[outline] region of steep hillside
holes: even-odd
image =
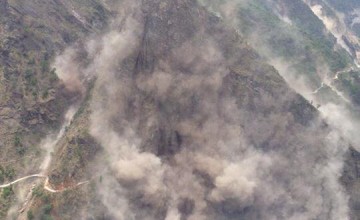
[[[327,0],[327,3],[331,5],[334,9],[343,14],[345,18],[344,20],[348,27],[352,29],[359,37],[360,35],[360,25],[359,18],[360,2],[355,0],[342,1],[338,0]]]
[[[277,68],[289,85],[301,94],[320,110],[321,114],[327,119],[332,127],[336,127],[352,144],[351,151],[347,155],[345,168],[342,180],[349,192],[352,211],[352,219],[357,219],[359,215],[357,208],[360,198],[357,194],[359,179],[356,157],[360,143],[356,137],[359,124],[358,100],[359,96],[358,89],[360,85],[358,80],[359,72],[356,61],[357,57],[356,52],[351,50],[357,48],[357,38],[352,42],[346,39],[353,39],[352,30],[341,20],[337,11],[323,1],[263,1],[241,1],[236,4],[222,3],[215,1],[202,1],[206,6],[211,8],[229,23],[237,18],[233,24],[265,59]],[[228,13],[231,6],[234,10]],[[350,0],[345,2],[351,4]]]
[[[54,56],[62,51],[66,45],[70,45],[80,38],[100,29],[105,25],[106,15],[102,6],[95,1],[88,1],[85,6],[82,1],[72,1],[72,3],[65,1],[12,1],[1,0],[0,5],[0,106],[0,147],[1,151],[0,158],[0,183],[7,182],[27,174],[32,174],[38,171],[45,149],[41,148],[40,140],[47,134],[58,129],[68,106],[79,99],[79,94],[66,90],[56,75],[56,70],[51,67]],[[0,219],[5,218],[7,209],[16,198],[12,196],[0,200]],[[84,7],[74,9],[79,4]]]
[[[305,218],[336,219],[347,216],[346,200],[339,185],[333,185],[340,167],[329,170],[325,164],[331,161],[341,160],[342,150],[336,136],[330,135],[327,125],[319,120],[317,111],[303,98],[290,89],[274,68],[266,64],[233,29],[192,1],[125,2],[118,18],[110,32],[96,37],[83,47],[69,49],[77,51],[64,53],[58,60],[71,60],[79,54],[86,54],[85,61],[66,63],[79,71],[78,78],[91,74],[96,79],[88,103],[70,128],[67,137],[71,144],[64,144],[56,154],[61,157],[53,161],[50,182],[55,190],[88,179],[93,181],[88,187],[74,190],[74,194],[64,193],[50,196],[53,207],[50,214],[59,219],[87,218],[124,219],[256,219],[277,218],[291,219],[299,215]],[[91,163],[84,153],[84,143],[92,144],[91,137],[103,147]],[[321,209],[305,201],[324,201]],[[70,208],[68,200],[76,202],[70,204],[83,211],[77,212]],[[74,161],[85,161],[75,166],[67,166]],[[88,126],[81,126],[80,121],[87,119]],[[71,136],[78,133],[83,134],[80,139]],[[69,74],[65,63],[63,75]],[[328,148],[333,149],[332,154],[325,153]],[[34,206],[34,213],[42,212]],[[312,171],[312,165],[317,167],[318,171]],[[84,167],[90,174],[84,176]],[[308,190],[313,193],[303,195]]]
[[[1,8],[1,56],[3,100],[1,120],[9,118],[8,123],[0,123],[4,144],[0,145],[4,162],[9,158],[23,163],[13,163],[0,170],[5,177],[0,181],[7,183],[20,177],[25,177],[9,185],[1,185],[0,218],[15,219],[162,219],[167,220],[288,219],[356,219],[357,196],[353,194],[350,200],[347,192],[356,192],[357,145],[324,114],[323,108],[316,104],[343,104],[348,97],[340,97],[334,90],[338,88],[329,83],[331,92],[324,94],[331,101],[324,101],[316,95],[297,94],[298,89],[280,67],[287,64],[293,76],[304,76],[311,92],[319,87],[325,76],[344,76],[336,74],[353,66],[351,55],[338,45],[333,35],[323,31],[326,27],[303,1],[213,1],[180,0],[62,1],[9,1]],[[357,104],[352,99],[345,109],[353,114]],[[320,73],[319,64],[328,67],[328,72]]]

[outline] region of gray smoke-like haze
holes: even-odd
[[[69,48],[56,61],[61,77],[69,89],[84,91],[83,82],[92,77],[96,79],[91,104],[91,122],[90,133],[105,149],[107,161],[99,161],[99,166],[108,168],[109,172],[97,186],[97,192],[109,214],[109,219],[164,219],[168,220],[237,219],[288,219],[292,220],[323,219],[348,219],[348,198],[338,180],[342,172],[343,156],[348,146],[338,133],[317,117],[316,110],[308,103],[285,85],[284,81],[269,66],[263,73],[260,64],[246,63],[252,53],[245,48],[240,40],[227,43],[228,35],[202,23],[206,18],[206,12],[193,1],[120,1],[117,16],[107,32],[88,41],[83,48],[88,58],[86,68],[75,59],[77,48]],[[228,1],[221,9],[225,20],[234,13],[237,1]],[[177,11],[171,20],[165,18],[175,7]],[[167,42],[166,36],[173,31],[172,39]],[[170,26],[164,33],[162,28],[164,23]],[[229,38],[240,38],[232,32]],[[194,29],[189,32],[186,28],[192,25]],[[243,70],[233,72],[235,66]],[[261,84],[262,77],[266,77],[265,84]],[[308,120],[301,117],[310,115]],[[217,27],[219,23],[210,23]]]

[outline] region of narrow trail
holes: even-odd
[[[82,185],[84,185],[90,183],[90,180],[80,182],[73,186],[59,190],[54,189],[50,186],[49,181],[49,177],[45,175],[41,174],[33,174],[35,175],[31,175],[20,178],[12,182],[6,184],[0,185],[0,189],[12,186],[13,185],[19,183],[28,179],[35,178],[43,178],[45,179],[44,184],[44,189],[49,192],[53,193],[57,193],[62,192],[67,190],[76,188]]]
[[[339,91],[333,86],[332,87],[331,83],[325,84],[327,83],[322,82],[320,87],[313,91],[311,94],[316,94],[322,89],[326,87],[328,87],[339,97],[344,101],[347,103],[351,103],[352,102],[348,99]]]
[[[44,189],[49,192],[54,193],[60,193],[65,191],[68,190],[74,189],[80,186],[90,183],[90,181],[89,180],[80,182],[73,186],[72,186],[58,190],[51,188],[50,184],[49,183],[49,178],[46,178],[44,185]]]
[[[311,94],[317,94],[321,89],[325,87],[326,84],[323,82],[322,82],[320,87],[313,91]]]
[[[79,107],[78,105],[73,105],[72,107],[71,105],[65,115],[65,120],[61,127],[61,128],[57,134],[58,135],[50,135],[43,140],[42,143],[42,147],[46,152],[45,158],[44,158],[42,164],[41,162],[40,168],[41,172],[45,172],[48,168],[50,165],[52,159],[52,155],[51,155],[55,149],[56,146],[61,139],[65,134],[66,132],[66,128],[71,125],[73,119]]]
[[[330,80],[326,80],[329,82],[321,82],[321,86],[312,92],[311,94],[316,94],[322,89],[326,87],[328,87],[339,97],[344,101],[347,103],[351,103],[351,101],[344,96],[336,87],[332,85],[334,82],[334,81],[338,80],[340,75],[346,73],[351,72],[349,71],[354,71],[355,69],[354,67],[350,67],[343,70],[336,72],[334,77],[329,81]]]
[[[65,188],[63,188],[59,190],[52,188],[49,182],[49,177],[45,175],[41,174],[33,174],[35,175],[31,175],[23,177],[11,182],[6,184],[0,185],[0,190],[4,188],[9,187],[13,185],[29,179],[36,178],[41,178],[45,179],[44,183],[43,184],[43,189],[48,192],[53,193],[60,193],[69,190],[73,190],[83,185],[91,183],[90,182],[90,180],[80,182],[75,185]],[[18,220],[22,214],[26,211],[28,207],[33,201],[33,191],[35,188],[37,184],[33,183],[25,199],[19,207],[18,214],[19,212]]]
[[[351,67],[347,68],[343,70],[336,72],[336,73],[333,79],[331,80],[334,81],[339,79],[339,75],[343,74],[344,73],[351,72],[349,71],[353,71],[356,69],[354,67]]]
[[[49,182],[49,177],[45,175],[41,174],[33,174],[35,175],[31,175],[23,177],[6,184],[0,185],[0,191],[4,188],[9,187],[15,184],[17,184],[26,180],[34,178],[40,178],[45,179],[43,183],[43,189],[48,192],[51,193],[61,193],[68,190],[74,190],[77,188],[90,183],[92,181],[90,180],[82,181],[72,186],[60,189],[53,189]],[[17,219],[26,219],[26,217],[22,216],[29,207],[34,200],[33,195],[33,191],[37,185],[34,181],[33,183],[27,194],[22,202],[21,201],[22,205],[19,205],[17,209],[18,209],[18,214]]]
[[[12,182],[6,184],[0,185],[0,188],[5,188],[15,184],[26,180],[32,178],[47,178],[47,176],[40,174],[33,174],[35,175],[31,175],[20,178]]]
[[[33,193],[33,191],[36,186],[35,182],[31,187],[27,194],[26,198],[25,196],[25,201],[21,207],[19,211],[19,213],[23,213],[27,207],[27,206],[31,200]]]

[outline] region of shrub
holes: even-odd
[[[48,98],[49,94],[48,90],[46,89],[42,94],[42,98],[44,99]]]
[[[4,181],[5,179],[5,172],[4,168],[0,165],[0,183]]]
[[[16,135],[14,138],[14,146],[17,147],[21,145],[22,145],[21,140],[19,136],[20,135]]]
[[[34,218],[33,212],[30,210],[27,212],[27,219],[29,220],[33,220]]]
[[[47,60],[43,60],[41,63],[41,67],[42,73],[46,73],[45,72],[49,71],[49,62]]]
[[[50,215],[46,214],[43,214],[40,219],[43,220],[53,220],[53,219]]]
[[[56,68],[53,68],[50,72],[50,82],[56,82],[58,79],[58,77],[56,73]]]
[[[45,194],[44,193],[42,189],[42,187],[38,186],[34,188],[32,192],[32,195],[36,197],[41,197]]]
[[[2,193],[2,197],[6,199],[13,193],[12,186],[8,186],[10,187],[6,187],[4,188]]]
[[[49,214],[50,213],[52,209],[52,205],[50,204],[46,204],[45,206],[44,204],[43,211],[45,214]]]
[[[10,167],[6,167],[5,171],[4,172],[5,177],[9,179],[13,179],[15,176],[15,172],[14,168]]]

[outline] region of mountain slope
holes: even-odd
[[[331,125],[340,131],[344,137],[351,142],[351,149],[347,156],[342,181],[349,192],[352,211],[352,219],[358,219],[357,205],[360,197],[354,192],[358,190],[359,177],[357,173],[356,163],[354,159],[359,145],[356,136],[356,132],[358,128],[358,96],[357,89],[359,85],[357,80],[359,72],[356,66],[356,54],[351,52],[348,47],[356,48],[356,44],[349,46],[351,42],[346,40],[352,34],[350,28],[345,26],[334,10],[324,1],[241,1],[236,5],[227,4],[235,9],[230,14],[226,2],[221,3],[214,1],[203,1],[207,6],[218,12],[228,23],[236,18],[236,23],[241,33],[249,40],[256,50],[278,69],[289,85],[299,92],[320,110],[321,114],[328,120]],[[341,65],[333,65],[337,63],[344,63]],[[351,55],[352,59],[346,58]],[[351,60],[355,58],[355,63]]]
[[[47,28],[54,28],[48,45],[56,45],[62,53],[55,57],[50,55],[49,61],[56,70],[44,75],[58,74],[58,91],[63,91],[64,98],[55,97],[56,102],[63,100],[62,108],[52,109],[64,119],[61,127],[59,120],[54,124],[61,128],[54,140],[50,137],[52,149],[37,162],[48,161],[49,165],[41,172],[45,179],[36,179],[13,190],[15,194],[7,198],[18,198],[8,213],[8,218],[61,219],[218,219],[349,219],[349,207],[346,193],[339,181],[348,144],[337,130],[324,121],[319,111],[308,101],[292,89],[275,68],[267,64],[266,54],[247,43],[249,39],[244,30],[237,31],[232,22],[211,13],[194,0],[124,1],[103,2],[65,1],[46,2],[45,8],[54,5],[63,20]],[[341,52],[332,53],[330,35],[325,48],[305,49],[311,58],[319,54],[337,58],[344,66],[333,65],[336,70],[346,66],[349,58]],[[36,1],[19,4],[15,1],[9,1],[10,6],[25,14],[39,13],[43,9],[35,7]],[[249,6],[255,11],[243,11],[244,23],[256,21],[255,12],[263,7],[259,1]],[[67,35],[80,34],[65,43],[58,35],[69,17],[73,19]],[[312,44],[313,36],[307,36],[293,41]],[[303,54],[305,50],[295,48],[292,59]],[[22,191],[30,191],[28,199],[21,199]],[[43,135],[41,128],[32,130],[39,136]],[[322,33],[316,27],[308,26],[316,29],[307,34]],[[1,195],[7,195],[10,191],[5,188]],[[314,78],[321,79],[314,70]],[[70,46],[64,47],[68,43],[77,41]],[[40,171],[35,167],[30,172]],[[26,4],[33,5],[31,11]],[[303,4],[304,10],[311,11]]]
[[[11,1],[1,0],[0,5],[0,88],[1,92],[0,99],[0,134],[1,138],[0,145],[1,152],[0,159],[0,183],[9,181],[26,174],[36,172],[39,168],[43,153],[46,149],[41,149],[40,140],[50,131],[56,130],[63,119],[63,114],[68,105],[78,99],[79,96],[72,92],[66,91],[56,75],[56,70],[51,68],[50,64],[53,60],[55,54],[61,51],[67,45],[103,26],[106,19],[99,4],[94,1],[88,1],[86,10],[70,10],[72,6],[66,1]],[[16,197],[12,196],[0,201],[1,207],[0,218],[5,218],[7,210]],[[81,14],[84,22],[74,15],[75,12]],[[83,3],[72,1],[74,5]],[[93,11],[85,11],[90,9],[93,5]],[[93,14],[94,11],[101,11],[97,14]]]
[[[79,74],[80,78],[87,73],[92,74],[96,80],[89,107],[90,116],[89,133],[104,149],[103,156],[99,155],[97,170],[106,169],[105,173],[100,171],[94,182],[96,202],[102,203],[105,209],[89,210],[90,205],[80,214],[81,218],[104,215],[109,219],[177,219],[239,219],[294,218],[299,215],[305,218],[338,219],[347,215],[346,204],[341,190],[334,194],[334,188],[341,189],[340,185],[329,184],[336,180],[337,168],[321,175],[306,165],[311,164],[321,170],[327,170],[326,164],[328,159],[341,161],[342,149],[336,146],[337,138],[330,135],[326,124],[317,121],[318,113],[307,101],[290,89],[274,69],[266,64],[235,32],[216,17],[207,12],[193,1],[124,2],[127,8],[111,31],[91,42],[92,50],[87,50],[87,65]],[[63,177],[79,175],[60,171],[58,166],[54,163],[57,176]],[[304,201],[324,201],[321,209]],[[62,182],[52,177],[51,182],[55,188],[61,187]],[[334,149],[333,153],[324,157],[327,147]],[[73,145],[64,145],[64,152],[69,152]],[[325,189],[316,183],[324,181]],[[333,210],[331,204],[337,204],[338,210]],[[239,188],[231,188],[232,184],[239,185]],[[306,189],[313,193],[304,195]],[[79,195],[78,205],[83,201]],[[325,141],[328,135],[331,144]]]

